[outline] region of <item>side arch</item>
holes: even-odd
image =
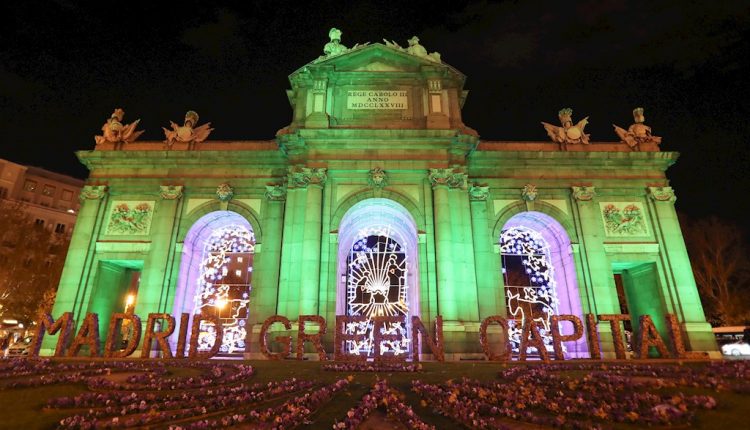
[[[507,222],[516,215],[527,212],[531,214],[535,212],[546,214],[555,220],[563,229],[567,235],[571,243],[578,243],[578,237],[572,217],[553,205],[540,201],[535,201],[533,211],[529,211],[525,201],[520,201],[504,207],[501,211],[495,218],[492,230],[493,241],[499,238],[502,231]]]
[[[199,219],[212,212],[227,211],[236,213],[244,218],[250,225],[255,236],[256,244],[262,243],[262,231],[260,221],[260,215],[248,206],[240,202],[230,201],[226,208],[223,208],[221,202],[217,201],[210,201],[202,204],[194,209],[182,219],[178,233],[177,242],[184,242],[189,231]]]

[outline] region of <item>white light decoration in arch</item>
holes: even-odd
[[[195,305],[193,314],[215,315],[219,317],[223,326],[223,336],[220,352],[229,353],[245,351],[246,324],[251,286],[252,265],[255,242],[254,233],[243,225],[229,225],[215,230],[206,241],[203,249],[197,293],[194,299]],[[200,326],[198,349],[202,351],[209,350],[216,340],[216,333],[213,323],[203,321]]]
[[[347,316],[364,316],[368,319],[362,323],[350,323],[346,328],[347,334],[362,334],[366,335],[362,342],[348,341],[347,348],[350,353],[372,356],[374,351],[372,318],[376,316],[405,316],[405,323],[386,324],[381,333],[398,335],[400,340],[381,342],[381,354],[386,355],[396,355],[408,354],[409,349],[408,328],[410,324],[408,320],[409,312],[407,275],[408,259],[404,239],[397,236],[390,226],[372,226],[358,231],[347,258],[346,287],[346,306]]]
[[[529,318],[541,323],[540,333],[549,350],[553,344],[550,329],[552,315],[557,314],[559,301],[556,294],[556,283],[554,279],[554,268],[551,262],[549,245],[539,232],[524,226],[515,226],[502,231],[500,241],[503,277],[505,285],[509,315],[514,320],[509,331],[509,335],[513,351],[519,353],[520,343],[523,323]]]

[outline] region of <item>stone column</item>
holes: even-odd
[[[499,315],[506,316],[505,296],[503,282],[501,275],[500,262],[499,256],[493,252],[493,246],[497,241],[491,234],[488,216],[488,201],[489,191],[487,186],[470,186],[469,192],[474,250],[475,272],[480,320],[492,315]]]
[[[666,277],[672,281],[674,288],[670,289],[669,294],[673,296],[671,302],[675,304],[674,312],[680,322],[690,349],[694,351],[704,351],[713,352],[717,351],[716,341],[710,326],[706,321],[704,312],[681,231],[674,205],[676,198],[672,187],[648,187],[648,192],[651,207],[656,215],[657,233],[659,242],[665,261]]]
[[[588,298],[581,297],[582,303],[590,303],[589,312],[596,314],[620,314],[620,309],[611,264],[605,252],[602,221],[594,187],[577,187],[572,187],[572,195],[578,217],[577,222],[581,232],[579,240],[581,257],[584,274],[583,279],[584,283],[578,287],[585,289]],[[609,322],[597,324],[604,358],[614,358],[614,346]]]
[[[89,274],[94,257],[95,247],[99,229],[104,215],[107,199],[107,186],[101,185],[85,185],[81,191],[79,197],[81,205],[71,239],[64,267],[62,272],[55,302],[52,312],[53,317],[57,318],[65,312],[73,312],[75,319],[80,322],[85,314],[87,304],[83,299],[86,294],[88,283]],[[50,355],[54,350],[57,337],[45,336],[42,348],[42,355]]]
[[[302,246],[302,259],[300,268],[302,275],[300,286],[299,314],[317,315],[319,308],[318,304],[321,257],[322,211],[322,194],[327,176],[325,168],[315,168],[306,172],[308,182],[304,218],[304,230]]]
[[[272,185],[266,187],[265,199],[263,207],[263,235],[262,252],[257,255],[258,260],[254,268],[253,286],[255,303],[252,307],[257,315],[250,315],[255,322],[262,322],[268,317],[276,313],[277,305],[276,301],[279,287],[279,277],[284,207],[287,194],[285,185]]]
[[[429,177],[433,190],[433,206],[434,214],[437,280],[438,314],[442,315],[444,321],[457,321],[459,312],[455,286],[455,275],[452,257],[452,242],[449,198],[448,193],[448,178],[453,169],[430,169]]]
[[[168,277],[168,270],[169,254],[173,251],[174,245],[173,241],[177,210],[183,194],[183,186],[161,185],[159,193],[160,199],[155,208],[150,231],[151,246],[144,262],[134,312],[142,318],[143,329],[146,329],[147,318],[148,314],[164,311],[171,314],[171,306],[165,303],[169,286]]]
[[[449,191],[449,204],[451,212],[451,258],[454,270],[453,287],[458,305],[458,319],[463,322],[478,322],[479,318],[476,277],[475,271],[474,248],[470,206],[467,188],[467,174],[454,170],[448,181]]]

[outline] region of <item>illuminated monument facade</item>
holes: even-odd
[[[531,318],[548,330],[552,314],[630,314],[632,321],[649,314],[666,339],[665,314],[676,314],[689,350],[715,351],[715,343],[703,312],[674,207],[675,195],[664,174],[679,154],[659,151],[659,140],[644,123],[642,108],[634,110],[635,122],[629,129],[615,127],[619,142],[589,142],[585,119],[574,124],[570,108],[559,111],[560,126],[544,123],[551,142],[484,141],[462,121],[461,109],[466,99],[465,76],[411,38],[408,48],[389,41],[346,48],[335,28],[322,56],[291,74],[287,94],[294,115],[291,123],[268,141],[212,141],[210,124],[199,125],[198,113],[189,111],[182,126],[172,122],[165,141],[137,142],[137,123],[122,125],[124,112],[116,110],[103,128],[95,149],[77,153],[90,172],[53,315],[71,311],[79,325],[87,312],[98,312],[104,340],[110,315],[117,312],[162,313],[219,316],[224,326],[222,352],[258,356],[257,337],[262,321],[276,313],[296,322],[299,315],[321,315],[330,323],[323,345],[332,353],[335,316],[406,315],[405,323],[385,325],[387,331],[405,336],[386,345],[391,353],[410,354],[413,348],[408,325],[415,314],[428,325],[442,315],[446,357],[458,359],[481,353],[478,337],[480,321],[495,314],[520,321]],[[614,355],[610,324],[602,321],[598,328],[605,357]],[[567,357],[588,357],[587,342],[583,340],[566,344]],[[201,325],[200,348],[213,344],[211,322]],[[362,343],[348,342],[349,351],[372,352],[372,341],[367,335]],[[371,333],[371,325],[366,321],[347,326],[348,333]],[[44,350],[54,348],[54,337],[47,337]],[[510,330],[515,349],[520,330]]]

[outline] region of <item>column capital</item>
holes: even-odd
[[[284,201],[286,198],[286,188],[282,185],[267,185],[266,188],[265,197],[270,201]]]
[[[521,191],[521,195],[522,199],[528,202],[532,202],[532,201],[536,200],[538,193],[536,185],[532,184],[526,184]]]
[[[469,197],[471,201],[486,201],[489,195],[489,187],[487,186],[471,185],[469,188]]]
[[[184,186],[178,185],[160,185],[160,197],[165,200],[178,200],[182,198]]]
[[[100,200],[105,196],[108,191],[108,187],[105,185],[85,185],[81,190],[79,196],[79,200],[82,204],[86,200]]]
[[[327,179],[327,168],[310,168],[297,165],[298,166],[289,166],[288,181],[291,188],[307,188],[308,185],[313,185],[324,186]]]
[[[575,200],[582,201],[589,201],[593,200],[596,195],[595,187],[591,186],[571,186],[572,195]]]
[[[216,192],[217,199],[223,203],[228,203],[234,196],[234,189],[228,182],[224,182],[217,187]]]
[[[468,175],[459,169],[449,168],[438,168],[436,169],[429,169],[428,177],[433,187],[442,186],[447,186],[450,188],[457,188],[466,189],[468,184]]]
[[[670,202],[674,203],[676,200],[676,196],[672,187],[666,186],[664,187],[647,187],[648,193],[651,199],[655,201],[664,202]]]

